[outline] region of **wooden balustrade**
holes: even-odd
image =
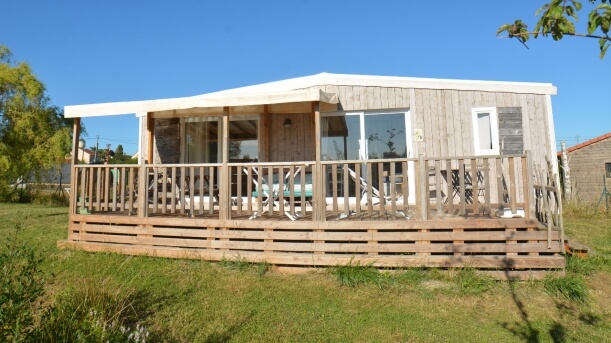
[[[529,156],[517,155],[446,158],[392,159],[362,161],[322,161],[319,174],[314,161],[294,162],[264,162],[216,164],[199,164],[143,165],[146,188],[143,199],[139,198],[140,165],[75,165],[75,187],[72,198],[75,214],[97,213],[138,214],[142,216],[173,215],[217,219],[238,219],[313,220],[353,219],[368,220],[411,219],[424,220],[454,216],[494,216],[536,218],[555,227],[561,227],[560,199],[553,175],[532,169]],[[220,218],[222,204],[227,204],[229,218]],[[143,211],[136,211],[138,204],[148,204]],[[222,182],[228,182],[228,187],[221,187]]]

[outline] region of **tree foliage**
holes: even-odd
[[[9,49],[0,45],[0,191],[10,183],[15,183],[19,180],[27,180],[33,176],[39,177],[41,171],[47,170],[63,161],[70,150],[72,121],[64,118],[60,109],[50,104],[50,99],[46,96],[44,84],[36,78],[28,64],[24,62],[14,63]]]
[[[502,25],[497,31],[497,36],[506,33],[508,37],[518,39],[521,43],[525,44],[532,35],[536,39],[540,35],[546,37],[550,35],[555,40],[560,40],[566,35],[584,37],[598,39],[601,60],[605,54],[611,43],[611,38],[609,32],[611,25],[611,0],[587,0],[591,3],[596,5],[589,13],[588,18],[587,33],[582,33],[576,32],[575,24],[578,20],[578,13],[582,8],[581,2],[574,0],[553,0],[544,5],[536,11],[535,15],[540,16],[533,32],[528,30],[528,25],[521,20],[517,20],[513,23]]]

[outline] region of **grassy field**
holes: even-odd
[[[0,241],[3,249],[7,237],[20,226],[20,237],[45,257],[44,269],[49,281],[42,304],[51,305],[63,295],[78,290],[91,290],[95,293],[105,292],[130,304],[131,324],[144,326],[150,334],[147,341],[196,342],[258,341],[325,342],[387,342],[391,341],[412,342],[611,342],[611,218],[565,218],[567,235],[571,238],[595,249],[595,256],[586,261],[570,261],[569,278],[584,279],[587,287],[587,298],[582,302],[569,300],[561,295],[551,293],[547,282],[498,282],[479,277],[468,271],[435,271],[413,270],[392,274],[378,274],[363,266],[290,275],[267,271],[267,266],[246,264],[236,259],[215,263],[202,261],[123,256],[114,254],[92,253],[56,249],[56,241],[67,237],[67,209],[32,205],[0,204]]]

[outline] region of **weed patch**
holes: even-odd
[[[588,291],[583,277],[575,275],[570,275],[568,276],[558,277],[550,276],[546,277],[543,283],[545,288],[548,293],[554,296],[561,296],[571,301],[579,303],[586,303]]]

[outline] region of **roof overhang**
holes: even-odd
[[[84,105],[66,106],[64,110],[64,116],[68,118],[102,116],[154,112],[170,110],[178,110],[196,108],[227,107],[262,105],[311,101],[318,101],[333,104],[337,104],[339,100],[336,94],[327,93],[319,89],[300,89],[302,90],[280,91],[246,94],[242,93],[224,94],[219,94],[215,93],[192,97],[139,101],[92,104]]]
[[[68,118],[81,117],[103,116],[134,113],[141,115],[152,112],[193,109],[199,108],[232,107],[316,101],[332,104],[337,104],[339,100],[337,94],[327,93],[321,90],[328,86],[350,86],[450,90],[549,95],[557,95],[557,88],[549,83],[513,82],[417,78],[389,76],[355,75],[321,73],[319,74],[231,89],[190,97],[142,101],[122,102],[69,106],[65,107],[64,116]]]

